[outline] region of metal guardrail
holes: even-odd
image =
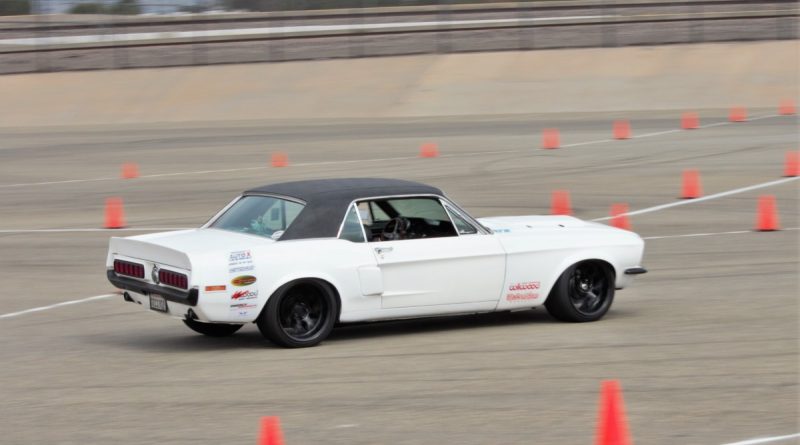
[[[612,1],[602,0],[560,1],[428,6],[345,10],[292,11],[263,13],[175,16],[90,16],[77,23],[75,17],[32,16],[0,21],[0,73],[85,69],[99,69],[274,61],[470,51],[535,49],[748,40],[797,39],[796,21],[800,14],[796,0],[774,0],[766,2],[747,0],[713,0],[682,2],[643,0]]]

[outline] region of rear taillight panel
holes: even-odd
[[[143,264],[136,263],[122,260],[114,260],[114,270],[117,275],[121,275],[133,277],[142,279],[145,275],[145,269]]]
[[[158,275],[159,281],[162,284],[178,288],[184,289],[188,289],[188,277],[184,274],[168,270],[162,269],[158,271]]]

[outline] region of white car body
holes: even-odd
[[[149,309],[151,295],[186,292],[158,282],[158,269],[185,274],[192,297],[189,301],[168,297],[168,315],[183,319],[190,315],[201,322],[238,324],[256,321],[268,300],[281,286],[294,280],[313,278],[330,284],[340,299],[338,319],[341,323],[429,316],[528,309],[543,305],[559,276],[571,265],[589,259],[605,262],[613,268],[616,289],[625,288],[633,278],[625,272],[640,273],[644,242],[635,233],[567,216],[512,216],[475,219],[484,227],[479,233],[445,237],[358,242],[332,237],[282,240],[212,228],[213,222],[241,197],[236,199],[202,228],[111,239],[107,259],[108,274],[112,282],[125,289],[126,299]],[[117,259],[144,266],[144,277],[135,280],[135,286],[121,285],[114,269]],[[434,194],[451,208],[455,206],[442,195]]]

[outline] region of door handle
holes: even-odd
[[[377,254],[381,255],[385,253],[393,251],[393,247],[377,247],[374,249]]]

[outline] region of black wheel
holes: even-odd
[[[294,348],[315,346],[327,337],[331,331],[336,321],[339,308],[338,301],[332,289],[327,284],[317,281],[308,280],[293,282],[283,286],[270,297],[263,312],[257,321],[258,328],[265,337],[279,346]]]
[[[241,324],[230,324],[210,323],[206,323],[195,320],[184,319],[183,322],[191,329],[202,334],[213,337],[226,337],[231,335],[238,331],[243,325]]]
[[[609,309],[613,301],[615,289],[615,277],[612,268],[603,262],[589,260],[581,262],[571,266],[559,277],[545,304],[548,311],[552,316],[562,321],[577,322],[586,322],[600,320]]]

